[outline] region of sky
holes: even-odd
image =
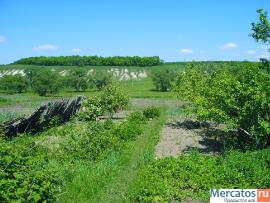
[[[0,0],[0,64],[7,64],[24,57],[37,56],[82,55],[117,56],[159,56],[165,61],[218,60],[244,60],[255,61],[262,57],[270,56],[266,46],[256,42],[249,35],[251,31],[251,22],[258,22],[257,9],[262,8],[270,12],[270,0],[264,0]]]

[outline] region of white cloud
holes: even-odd
[[[38,51],[43,51],[52,50],[56,50],[59,48],[57,46],[48,44],[46,44],[44,45],[35,46],[34,45],[33,50]]]
[[[268,59],[270,58],[270,54],[260,54],[262,55],[258,55],[257,58],[259,59],[263,58]]]
[[[245,52],[248,54],[256,54],[256,51],[254,50],[249,50]]]
[[[219,47],[221,50],[229,50],[237,48],[237,44],[229,42],[229,43],[222,45]]]
[[[193,50],[191,49],[182,49],[181,48],[180,53],[185,54],[192,54],[193,52]]]
[[[264,50],[268,50],[270,47],[266,45],[261,45],[260,48]]]
[[[6,41],[6,38],[4,36],[0,35],[0,43],[2,43]]]
[[[73,47],[72,52],[76,53],[80,53],[82,50],[79,48],[74,48]]]

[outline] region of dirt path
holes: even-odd
[[[202,123],[190,118],[182,118],[175,121],[170,121],[172,120],[167,121],[166,125],[162,129],[160,141],[156,147],[156,157],[161,158],[170,156],[177,157],[182,153],[189,153],[191,150],[195,149],[205,154],[216,154],[221,152],[223,148],[222,144],[217,141],[214,136],[209,136],[216,130],[218,130],[218,127],[212,124],[208,123]]]

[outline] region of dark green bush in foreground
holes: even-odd
[[[236,152],[231,152],[224,156],[216,157],[200,155],[199,153],[194,153],[189,156],[184,155],[179,157],[178,159],[172,158],[167,158],[154,161],[141,172],[135,184],[135,190],[130,194],[131,202],[168,202],[181,201],[188,198],[203,200],[207,202],[209,201],[209,189],[230,188],[242,188],[246,189],[255,188],[270,188],[270,149],[260,151],[244,153]]]
[[[17,144],[16,146],[8,143],[8,141],[1,140],[0,155],[0,202],[40,202],[45,201],[50,202],[55,199],[54,195],[59,192],[57,185],[59,184],[58,179],[54,170],[47,168],[47,162],[46,155],[43,149],[39,146],[31,146],[31,148],[27,148],[27,146]]]

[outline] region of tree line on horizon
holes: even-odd
[[[156,66],[161,64],[164,62],[158,57],[160,56],[143,57],[135,56],[115,56],[111,57],[93,56],[63,56],[51,57],[40,56],[38,57],[33,57],[23,58],[14,62],[13,64],[30,65],[56,66],[142,66],[140,67],[149,66]]]

